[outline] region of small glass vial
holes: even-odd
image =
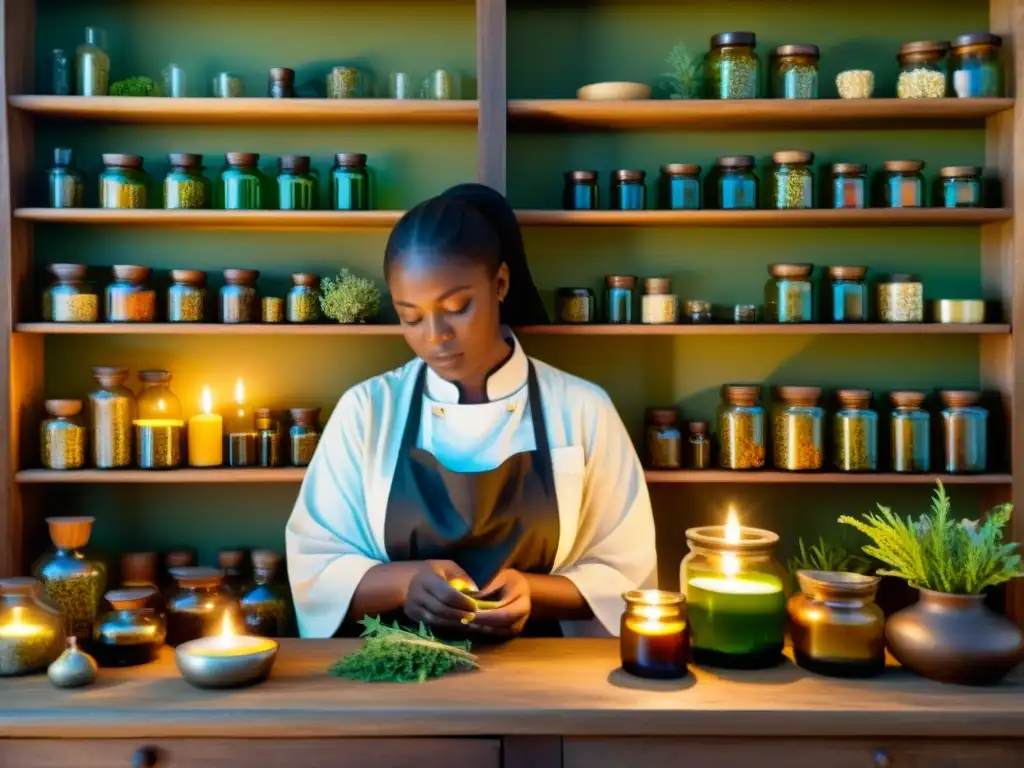
[[[947,208],[982,208],[983,192],[982,167],[973,166],[952,166],[940,168],[939,172],[941,196],[941,206]]]
[[[256,284],[260,274],[259,270],[243,269],[226,269],[224,273],[225,284],[220,291],[221,322],[231,324],[256,322],[257,312],[259,306],[259,296]]]
[[[189,566],[172,568],[170,572],[177,585],[167,604],[167,645],[174,647],[198,638],[218,634],[225,612],[238,610],[238,603],[227,594],[223,586],[224,578],[222,572],[213,568]]]
[[[259,154],[255,153],[239,152],[230,152],[225,155],[227,166],[221,173],[219,187],[221,207],[226,210],[261,210],[264,206],[264,191],[265,179],[258,167]]]
[[[818,70],[819,48],[815,45],[791,44],[777,47],[773,52],[770,63],[771,98],[784,99],[817,99],[819,92],[819,74]]]
[[[404,100],[416,99],[418,94],[417,86],[412,75],[406,72],[393,72],[389,74],[388,87],[388,97],[393,99]]]
[[[924,321],[923,284],[918,276],[913,274],[893,274],[877,285],[877,301],[880,321],[884,323],[920,323]]]
[[[107,592],[105,597],[114,609],[101,617],[95,628],[94,643],[89,647],[102,667],[124,667],[137,666],[158,660],[166,637],[166,626],[164,620],[149,606],[156,593],[154,588],[133,588]]]
[[[430,72],[424,80],[421,89],[421,98],[436,100],[452,100],[461,98],[461,79],[458,74],[441,69],[435,69]]]
[[[591,170],[577,170],[565,172],[565,179],[563,191],[563,210],[599,210],[599,188],[597,171]]]
[[[652,589],[627,592],[623,596],[626,606],[620,622],[620,658],[622,669],[629,674],[645,679],[678,679],[688,676],[689,644],[686,616],[686,602],[683,594]]]
[[[281,556],[272,550],[258,549],[252,551],[253,577],[253,584],[244,590],[240,601],[246,632],[254,636],[274,638],[285,636],[289,628],[290,604],[287,588],[275,579]]]
[[[752,32],[727,32],[712,36],[710,42],[710,50],[705,59],[705,77],[709,99],[755,99],[761,96],[760,60],[755,51],[757,37]]]
[[[675,163],[662,166],[660,171],[659,184],[659,207],[664,210],[699,210],[701,206],[701,166],[695,164]]]
[[[678,322],[678,297],[671,293],[671,281],[667,278],[649,278],[644,280],[644,294],[642,298],[642,312],[641,323],[646,324],[673,324]]]
[[[54,154],[53,167],[47,171],[47,183],[48,205],[52,208],[80,208],[84,206],[84,196],[85,184],[84,175],[74,164],[73,150],[66,148],[54,148]]]
[[[342,211],[370,210],[370,179],[366,164],[368,155],[361,153],[336,153],[335,164],[331,176],[331,204],[333,210]]]
[[[112,269],[114,280],[106,289],[106,318],[108,322],[154,322],[156,318],[156,292],[148,288],[146,282],[152,270],[148,267],[129,265],[115,265]]]
[[[143,167],[143,157],[136,155],[110,153],[101,155],[104,168],[99,177],[99,207],[109,209],[142,209],[147,207],[149,178]]]
[[[188,87],[188,78],[186,70],[181,65],[171,62],[162,70],[163,86],[164,86],[163,95],[170,98],[183,98],[189,96]]]
[[[772,155],[773,166],[770,172],[770,207],[778,210],[809,209],[814,207],[814,183],[811,166],[815,157],[812,152],[792,150],[776,152]]]
[[[757,385],[726,385],[722,390],[722,402],[718,415],[718,435],[720,450],[720,465],[722,469],[740,470],[759,469],[764,467],[766,448],[765,410],[759,403],[761,387]]]
[[[942,421],[942,441],[944,449],[944,470],[949,473],[981,473],[987,470],[987,428],[988,410],[979,405],[982,393],[975,391],[944,390],[939,393],[944,407],[941,413]]]
[[[207,276],[204,271],[175,269],[171,271],[172,283],[168,291],[168,322],[201,323],[205,322],[205,312],[207,296],[206,282]]]
[[[771,277],[765,286],[765,323],[806,323],[813,322],[813,286],[811,276],[814,265],[803,263],[775,263],[769,265],[768,270]]]
[[[683,317],[684,321],[692,324],[704,324],[711,323],[713,319],[711,303],[703,300],[686,300],[683,305]]]
[[[319,441],[319,422],[320,408],[294,408],[289,410],[292,420],[292,425],[289,430],[289,446],[290,462],[292,466],[304,467],[309,465],[312,459]]]
[[[757,322],[757,306],[752,304],[736,304],[733,309],[733,322],[737,324],[752,324]]]
[[[319,295],[320,277],[312,273],[294,273],[292,277],[293,286],[289,291],[287,297],[287,322],[292,323],[315,323],[321,319]]]
[[[65,323],[93,323],[99,321],[99,297],[91,283],[86,281],[87,271],[86,265],[74,264],[52,264],[47,268],[58,280],[43,293],[43,321]]]
[[[893,407],[891,419],[892,470],[898,473],[924,473],[930,471],[930,443],[931,439],[930,414],[923,407],[926,397],[925,392],[913,391],[894,391],[889,394]]]
[[[878,435],[878,414],[870,408],[872,394],[870,390],[858,389],[839,389],[836,394],[840,406],[834,417],[835,467],[842,472],[864,472],[877,470]]]
[[[900,67],[896,90],[899,99],[942,98],[946,96],[947,80],[945,58],[949,50],[949,43],[944,41],[919,41],[901,45],[897,57]]]
[[[865,278],[867,268],[862,266],[834,266],[828,268],[831,323],[853,323],[866,322],[868,318],[868,288]]]
[[[283,323],[285,320],[285,300],[280,297],[263,297],[261,301],[261,322],[270,324]]]
[[[892,208],[925,207],[926,203],[925,181],[922,171],[925,164],[921,161],[886,161],[883,165],[883,198],[885,207]]]
[[[636,278],[632,276],[613,275],[606,278],[605,322],[613,324],[631,324]]]
[[[639,170],[617,170],[612,173],[610,210],[644,210],[646,206],[646,189],[645,182],[646,172]]]
[[[740,156],[724,156],[716,159],[714,171],[708,176],[708,197],[713,207],[723,210],[752,210],[757,208],[759,187],[754,157],[749,155]]]
[[[254,411],[257,441],[258,464],[262,467],[279,467],[284,466],[283,438],[280,419],[276,413],[270,408],[259,408]]]
[[[269,70],[268,77],[268,97],[275,99],[294,98],[294,86],[295,72],[293,69],[282,67],[274,67]]]
[[[87,430],[80,422],[79,417],[83,407],[82,400],[47,400],[44,405],[49,418],[43,421],[41,432],[41,449],[42,464],[46,469],[59,470],[69,470],[80,469],[85,465]]]
[[[209,208],[211,201],[210,181],[203,175],[202,155],[189,153],[173,153],[168,155],[170,169],[164,179],[164,209],[204,209]]]
[[[51,94],[56,95],[70,95],[73,67],[69,54],[63,49],[53,49],[50,56],[51,68]]]
[[[558,322],[566,324],[583,324],[596,322],[596,299],[593,291],[588,288],[559,288],[556,293],[556,314]]]
[[[674,470],[682,468],[682,434],[680,428],[678,411],[670,408],[653,408],[648,410],[646,432],[647,464],[649,468],[659,470]]]
[[[98,469],[116,469],[130,466],[133,459],[133,423],[136,418],[137,408],[135,394],[125,385],[129,375],[127,368],[110,366],[98,366],[91,369],[99,386],[98,390],[88,393],[89,406],[90,440],[93,465]]]
[[[830,166],[829,173],[828,207],[835,209],[862,209],[869,206],[869,186],[867,178],[867,165],[862,163],[837,163]]]
[[[711,455],[711,440],[708,432],[709,426],[707,422],[697,421],[688,423],[687,462],[689,469],[699,470],[710,469],[712,460]]]
[[[103,30],[95,27],[86,27],[85,32],[85,42],[79,45],[76,50],[75,70],[76,74],[76,95],[83,96],[107,96],[109,92],[109,75],[110,61],[106,49],[106,35]]]
[[[962,35],[954,39],[951,52],[949,85],[953,95],[960,98],[997,98],[1003,96],[1003,68],[1000,58],[1002,37],[989,33],[975,33]]]
[[[277,179],[278,199],[278,206],[280,210],[312,210],[316,208],[317,188],[316,176],[310,171],[310,156],[284,155],[279,158],[280,168],[280,173]]]
[[[241,78],[229,72],[219,72],[212,79],[212,93],[215,98],[239,98],[245,95],[244,81]]]
[[[777,391],[780,402],[773,412],[773,462],[777,469],[791,471],[809,471],[821,469],[824,455],[824,431],[825,411],[818,404],[822,388],[813,386],[778,386]]]

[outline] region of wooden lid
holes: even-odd
[[[87,266],[82,264],[55,263],[48,265],[48,270],[59,280],[63,282],[79,282],[85,279],[87,275]]]
[[[818,600],[873,600],[880,581],[880,577],[846,572],[829,571],[797,570],[796,576],[802,593]]]
[[[282,155],[279,159],[279,165],[282,173],[305,174],[309,172],[311,162],[309,156],[293,155]]]
[[[598,173],[596,170],[574,170],[565,172],[565,176],[568,181],[589,183],[597,181]]]
[[[831,279],[836,280],[863,280],[866,274],[867,267],[861,266],[833,266],[828,268],[828,274]]]
[[[663,175],[672,176],[699,176],[702,170],[700,165],[688,163],[672,163],[661,166],[660,170]]]
[[[124,167],[141,169],[143,165],[143,157],[139,155],[111,153],[103,153],[102,158],[103,166],[114,167]]]
[[[319,275],[312,273],[294,273],[291,277],[294,285],[317,288],[320,283],[320,279]]]
[[[316,427],[319,425],[320,408],[293,408],[289,410],[290,415],[295,425],[303,426]]]
[[[261,274],[258,270],[246,269],[225,269],[223,275],[226,282],[233,285],[250,285],[254,284]]]
[[[772,159],[775,164],[811,164],[814,160],[814,155],[811,151],[797,150],[786,150],[784,151],[778,151],[772,154]]]
[[[669,426],[678,423],[679,419],[678,409],[666,407],[654,407],[647,410],[648,420],[651,425],[664,426]]]
[[[981,392],[973,390],[942,390],[939,394],[942,401],[946,407],[968,407],[977,405],[981,399]]]
[[[258,153],[240,152],[229,152],[225,154],[225,159],[228,165],[235,167],[246,166],[253,166],[257,164],[260,156]]]
[[[364,167],[367,161],[367,155],[364,153],[337,153],[335,156],[335,162],[337,166],[346,167]]]
[[[779,46],[773,50],[772,55],[776,57],[802,56],[817,59],[821,55],[818,46],[811,44],[788,44]]]
[[[93,366],[92,371],[93,375],[103,387],[112,387],[124,384],[128,380],[129,372],[127,368],[119,366]]]
[[[770,275],[777,278],[796,277],[806,277],[810,276],[813,270],[813,265],[808,263],[773,263],[768,266],[768,270]]]
[[[835,163],[830,166],[831,172],[834,175],[842,174],[847,175],[863,175],[867,173],[867,165],[864,163]]]
[[[202,154],[188,153],[170,153],[168,157],[169,164],[175,168],[184,168],[197,169],[202,166],[203,158]]]
[[[154,589],[150,588],[130,588],[132,589],[110,590],[105,595],[106,599],[111,603],[115,610],[124,611],[140,610],[148,608],[148,601],[156,594]]]
[[[45,409],[48,414],[55,417],[72,417],[81,413],[83,406],[82,400],[66,399],[51,399],[45,401]]]
[[[148,384],[170,383],[172,377],[170,372],[165,370],[146,370],[138,372],[138,377],[141,383]]]
[[[265,407],[255,408],[253,412],[255,419],[275,419],[279,418],[279,412],[273,408]]]
[[[636,277],[633,276],[617,275],[606,276],[606,283],[609,288],[623,288],[631,290],[635,288],[636,281]]]
[[[189,549],[181,549],[168,552],[165,556],[165,562],[166,566],[169,570],[174,568],[189,567],[195,563],[195,552]]]
[[[223,583],[223,574],[219,569],[204,567],[187,566],[171,568],[169,573],[181,587],[216,587]]]
[[[946,53],[950,47],[948,41],[916,41],[901,45],[897,55],[897,59],[910,58],[922,58],[937,57]]]
[[[643,182],[646,176],[646,172],[642,170],[620,169],[612,172],[612,177],[615,181],[636,183]]]
[[[268,75],[270,80],[276,83],[289,84],[294,81],[295,73],[293,69],[285,67],[274,67],[269,69]]]
[[[688,429],[691,435],[705,434],[709,431],[709,423],[702,421],[692,421],[688,423]]]
[[[947,166],[939,169],[939,176],[944,178],[967,177],[980,177],[983,169],[978,166]]]
[[[811,406],[816,405],[821,396],[822,390],[821,386],[803,386],[781,385],[776,388],[776,393],[779,398],[789,404],[800,406]]]
[[[857,409],[869,409],[872,396],[872,391],[868,389],[847,388],[837,390],[836,393],[837,400],[842,408]]]
[[[888,172],[905,173],[915,173],[921,171],[925,166],[925,162],[917,160],[891,160],[883,162],[883,169]]]
[[[664,295],[671,294],[671,280],[668,278],[647,278],[643,280],[644,289],[644,293],[650,295]]]
[[[113,265],[112,272],[115,280],[124,281],[141,284],[148,278],[152,271],[150,267],[131,265]]]
[[[158,559],[155,552],[137,552],[123,555],[120,562],[122,584],[128,585],[147,584],[155,584],[157,580],[158,568]]]
[[[50,538],[57,549],[80,549],[88,544],[95,518],[90,516],[74,516],[72,517],[50,517],[46,518]]]
[[[926,398],[926,393],[921,391],[912,391],[902,390],[900,391],[894,391],[889,393],[890,401],[898,408],[920,408],[923,404]]]
[[[739,405],[754,405],[758,402],[761,392],[761,385],[725,385],[722,389],[722,395],[723,399],[732,404]]]
[[[715,163],[716,167],[737,169],[752,168],[755,164],[755,158],[751,155],[738,155],[734,156],[721,156],[716,159]]]
[[[972,46],[983,45],[998,47],[1002,47],[1002,38],[998,35],[990,33],[969,33],[957,36],[952,42],[952,48],[960,48]]]
[[[240,568],[244,563],[246,554],[244,550],[236,549],[226,549],[218,552],[217,561],[218,567],[226,571]]]
[[[201,270],[185,269],[175,269],[170,272],[172,279],[175,283],[198,286],[205,284],[207,277],[207,273]]]

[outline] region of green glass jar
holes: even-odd
[[[331,203],[334,210],[343,211],[370,210],[370,184],[369,175],[366,165],[368,155],[360,153],[338,153],[335,157],[335,164],[331,176]]]
[[[960,98],[994,98],[1003,96],[1003,67],[1000,60],[1001,36],[989,33],[975,33],[958,36],[952,44],[949,85],[953,94]]]
[[[836,209],[861,209],[869,206],[869,186],[867,178],[867,165],[862,163],[836,163],[829,168],[829,184],[827,206]]]
[[[54,148],[54,166],[47,172],[47,183],[48,203],[51,208],[79,208],[84,206],[84,176],[80,170],[74,166],[73,150],[66,148]]]
[[[112,209],[141,209],[147,207],[149,179],[148,175],[143,169],[143,158],[137,155],[119,154],[102,154],[104,168],[99,177],[99,199],[101,208]]]
[[[659,188],[659,208],[666,210],[699,210],[701,206],[701,182],[700,177],[701,167],[695,164],[675,163],[662,166],[660,171]]]
[[[173,153],[168,155],[170,169],[164,179],[164,209],[205,209],[210,207],[210,182],[202,173],[202,155],[189,153]]]
[[[723,210],[752,210],[757,208],[759,187],[753,155],[727,156],[717,158],[714,170],[707,176],[708,198],[713,207]]]
[[[315,323],[321,319],[319,296],[320,277],[312,273],[294,273],[292,277],[293,285],[287,296],[287,321],[291,323]]]
[[[777,47],[773,52],[770,68],[771,96],[775,98],[788,99],[818,99],[819,85],[818,69],[819,55],[818,45],[791,44]]]
[[[770,174],[770,195],[769,206],[777,210],[809,209],[814,207],[814,182],[811,166],[815,157],[812,152],[792,150],[776,152],[772,155],[773,165]]]
[[[982,168],[975,166],[953,166],[940,168],[939,173],[940,198],[942,207],[949,208],[977,208],[982,207],[983,191]]]
[[[708,89],[708,99],[755,99],[761,97],[760,78],[760,61],[755,51],[756,37],[752,32],[728,32],[714,35],[711,39],[710,50],[705,59],[705,77]]]
[[[280,157],[280,173],[277,179],[278,199],[278,206],[280,210],[312,210],[316,207],[317,189],[317,182],[316,177],[310,170],[310,156],[285,155]]]
[[[221,172],[219,189],[221,207],[226,210],[261,210],[264,206],[264,177],[257,166],[259,155],[255,153],[229,152],[225,156],[228,167]]]
[[[774,263],[768,266],[770,278],[765,287],[765,323],[804,323],[813,322],[813,286],[811,278],[814,265],[803,263]]]
[[[925,164],[921,161],[912,160],[910,161],[886,161],[883,165],[883,198],[885,207],[892,208],[923,207],[927,204],[926,199],[925,180],[922,172]]]

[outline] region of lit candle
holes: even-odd
[[[188,424],[188,451],[189,465],[195,467],[211,467],[220,466],[223,461],[223,421],[220,415],[213,413],[212,395],[209,387],[204,387],[201,397],[201,405],[204,412],[190,418]]]
[[[186,681],[200,688],[224,688],[255,684],[265,679],[269,674],[277,655],[278,643],[268,638],[236,634],[230,614],[226,610],[222,616],[221,629],[219,634],[190,641],[176,648],[176,663]]]
[[[54,632],[50,626],[29,623],[24,620],[23,607],[16,606],[12,609],[10,621],[0,626],[0,638],[15,640],[21,639],[42,638],[52,639]]]
[[[642,678],[668,679],[684,677],[687,673],[689,647],[684,607],[684,598],[681,594],[656,590],[628,592],[623,596],[627,607],[622,617],[620,633],[620,652],[623,670]]]
[[[245,404],[245,389],[243,380],[240,378],[236,380],[235,389],[235,406],[230,416],[229,427],[229,433],[248,433],[254,431],[254,420],[252,415],[246,411]]]
[[[243,380],[239,378],[236,383],[235,392],[235,406],[230,419],[229,433],[225,438],[227,458],[227,462],[230,467],[242,467],[255,466],[257,462],[257,437],[253,415],[245,410],[245,393]]]

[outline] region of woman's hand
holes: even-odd
[[[526,576],[519,571],[507,569],[501,572],[475,596],[482,600],[492,600],[500,603],[499,607],[477,613],[470,625],[470,629],[486,634],[501,637],[516,637],[521,633],[531,612],[531,590]]]
[[[474,618],[475,604],[473,600],[450,585],[452,579],[461,579],[472,586],[471,578],[453,561],[429,560],[421,563],[410,581],[403,608],[406,615],[410,620],[435,627],[464,628]]]

